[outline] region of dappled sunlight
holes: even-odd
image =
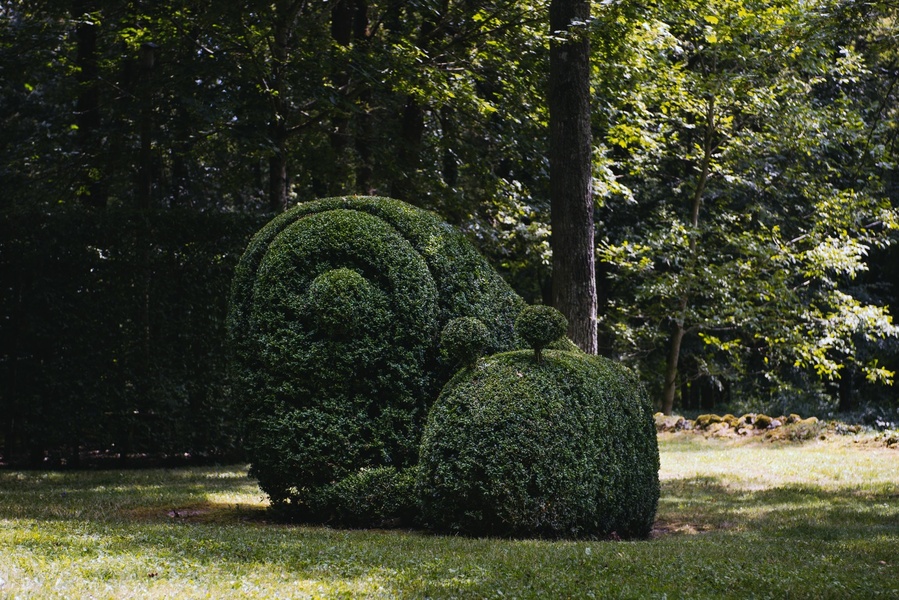
[[[209,479],[222,479],[233,480],[248,479],[247,467],[242,469],[236,470],[210,471],[202,474],[202,477]]]
[[[894,542],[898,542],[895,525],[899,520],[899,482],[896,453],[890,450],[868,449],[810,443],[799,445],[763,444],[741,445],[737,448],[723,440],[709,440],[691,437],[661,438],[661,494],[658,519],[654,529],[654,538],[672,535],[692,535],[717,531],[779,537],[815,537],[822,531],[840,538],[866,536],[886,523]]]
[[[632,596],[635,589],[658,589],[674,595],[724,597],[777,572],[791,575],[766,579],[770,595],[784,597],[799,589],[820,597],[822,590],[847,589],[850,596],[875,585],[886,590],[897,568],[894,549],[899,546],[899,493],[894,472],[896,455],[867,449],[782,445],[746,445],[734,448],[720,442],[666,441],[661,444],[662,476],[658,516],[650,540],[638,542],[475,539],[401,530],[344,530],[277,523],[270,518],[267,499],[242,466],[139,471],[40,473],[0,472],[0,595],[28,598],[96,598],[455,597],[573,597],[591,590],[597,597]]]
[[[882,524],[899,522],[899,496],[881,491],[860,492],[854,488],[819,488],[807,485],[790,485],[758,490],[749,490],[733,485],[723,478],[719,481],[708,477],[701,478],[673,479],[663,481],[658,522],[655,528],[657,536],[665,534],[691,534],[718,530],[751,531],[764,535],[788,535],[787,529],[801,532],[809,528],[822,528],[848,537],[863,535]]]
[[[267,508],[270,504],[268,499],[254,485],[254,490],[250,490],[231,493],[211,493],[207,495],[207,500],[209,504],[214,505],[240,507]]]
[[[18,595],[67,598],[87,596],[118,598],[195,597],[364,597],[395,597],[395,585],[422,580],[432,587],[459,594],[479,582],[472,568],[446,568],[446,562],[415,551],[415,535],[409,553],[396,553],[390,545],[383,545],[381,536],[368,532],[335,531],[318,527],[281,527],[257,528],[253,531],[207,527],[187,518],[179,528],[163,523],[133,522],[113,527],[91,522],[45,523],[11,539],[0,538],[0,543],[17,547],[15,561],[0,560],[7,587]],[[217,510],[212,505],[207,516]],[[410,540],[403,540],[399,544],[408,545]]]
[[[244,565],[224,557],[215,563],[190,556],[168,557],[164,552],[141,554],[139,549],[131,549],[125,553],[105,552],[86,561],[61,559],[42,563],[39,571],[16,566],[6,571],[7,587],[19,595],[54,598],[100,597],[107,598],[171,598],[175,597],[254,598],[289,597],[391,597],[390,580],[402,575],[383,569],[373,568],[366,573],[345,576],[330,574],[328,568],[292,569],[286,565],[273,575],[271,565],[267,563]],[[18,561],[24,565],[37,557],[24,555]]]
[[[723,486],[747,490],[763,490],[771,487],[810,483],[819,488],[837,488],[844,489],[859,486],[867,489],[876,486],[899,491],[899,454],[889,449],[857,449],[852,447],[813,442],[791,445],[758,442],[750,445],[739,445],[740,451],[734,452],[734,446],[727,441],[690,436],[686,438],[660,437],[661,461],[660,478],[663,482],[674,478],[697,477],[719,477]]]

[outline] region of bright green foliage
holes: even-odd
[[[444,357],[450,366],[472,366],[483,353],[489,339],[489,332],[486,326],[480,320],[470,317],[460,317],[450,321],[441,333],[440,345]]]
[[[564,336],[568,325],[567,319],[557,310],[551,306],[541,305],[534,305],[524,308],[515,321],[515,329],[518,334],[528,345],[534,349],[538,361],[540,360],[542,349]]]
[[[631,372],[607,359],[583,354],[547,350],[541,363],[535,363],[528,350],[494,355],[484,360],[475,368],[461,371],[447,384],[430,413],[422,441],[419,474],[419,486],[425,523],[439,530],[476,535],[571,537],[606,536],[614,532],[623,537],[646,537],[652,526],[659,496],[659,456],[650,403]]]
[[[233,288],[230,324],[238,382],[238,396],[248,411],[246,447],[261,486],[276,504],[288,504],[306,518],[324,519],[311,501],[319,487],[331,485],[363,468],[385,466],[404,468],[416,463],[421,428],[427,409],[450,373],[439,362],[438,341],[443,326],[451,319],[467,315],[488,324],[483,342],[489,353],[513,347],[513,320],[523,303],[460,234],[432,214],[392,199],[350,196],[302,204],[274,219],[255,236],[237,268]]]
[[[615,178],[608,188],[600,255],[614,279],[610,305],[602,322],[621,355],[640,360],[646,376],[671,355],[672,341],[682,336],[680,365],[687,379],[701,377],[753,401],[765,398],[776,404],[786,396],[811,395],[816,380],[832,380],[856,372],[871,380],[889,381],[891,374],[866,350],[897,334],[886,308],[870,291],[857,286],[869,253],[890,243],[897,226],[897,212],[886,199],[879,175],[887,160],[884,146],[872,142],[878,131],[866,122],[866,110],[854,88],[870,76],[869,68],[848,39],[838,44],[833,36],[860,26],[845,3],[829,1],[799,2],[702,0],[660,3],[633,23],[628,53],[616,66],[631,86],[607,91],[606,103],[621,110],[606,110],[605,154]]]

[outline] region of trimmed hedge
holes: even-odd
[[[567,537],[600,537],[615,534],[622,537],[647,537],[653,524],[659,496],[659,457],[651,406],[637,379],[625,368],[601,357],[546,349],[539,364],[531,351],[506,352],[481,360],[475,368],[461,371],[447,384],[430,413],[421,445],[418,486],[425,523],[439,530],[475,535]]]
[[[489,330],[480,320],[472,317],[460,317],[450,321],[441,333],[440,343],[442,354],[448,365],[459,367],[473,366],[482,355],[489,339]]]
[[[344,527],[390,527],[414,524],[418,510],[415,492],[416,468],[400,470],[393,467],[362,468],[334,484],[317,489],[304,499],[313,507],[313,512],[329,524]]]
[[[561,312],[551,306],[541,305],[532,305],[524,308],[515,321],[515,329],[517,334],[529,345],[534,349],[536,361],[541,362],[543,348],[563,338],[568,326],[568,321]]]
[[[87,465],[114,456],[142,456],[141,460],[185,459],[241,460],[239,425],[231,403],[225,323],[234,268],[251,236],[264,221],[257,215],[206,213],[175,209],[139,211],[118,208],[89,212],[80,207],[0,212],[0,436],[0,461],[16,466],[49,467]]]
[[[450,366],[439,362],[439,334],[449,320],[466,315],[488,324],[487,352],[511,349],[515,342],[513,320],[524,304],[464,238],[435,215],[395,200],[370,197],[345,197],[304,203],[275,218],[254,237],[236,269],[229,320],[239,401],[247,408],[245,446],[252,463],[252,472],[273,502],[307,520],[329,519],[314,500],[322,490],[365,468],[388,467],[403,469],[416,464],[421,430],[427,409],[450,374]]]

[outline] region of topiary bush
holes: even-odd
[[[475,535],[565,537],[600,537],[615,534],[622,537],[646,537],[652,528],[659,496],[659,457],[651,405],[631,371],[602,357],[547,349],[539,364],[528,350],[503,353],[481,360],[476,367],[460,371],[445,387],[430,412],[422,440],[417,486],[425,523],[441,531]]]
[[[433,214],[392,199],[348,196],[301,204],[272,220],[254,237],[236,268],[229,318],[237,400],[245,407],[245,445],[254,475],[275,506],[288,509],[298,518],[317,521],[331,518],[319,501],[321,492],[366,468],[391,467],[401,470],[416,464],[425,413],[451,372],[439,359],[439,336],[444,326],[455,317],[474,317],[487,324],[486,352],[511,349],[515,345],[514,319],[524,304],[463,237]]]
[[[417,501],[415,493],[416,471],[414,467],[402,470],[391,467],[362,468],[334,484],[316,489],[314,495],[307,498],[307,502],[314,506],[316,514],[326,516],[329,524],[344,527],[381,527],[413,524],[417,514]]]
[[[442,353],[448,365],[468,367],[474,365],[483,354],[489,340],[489,331],[484,323],[474,317],[460,317],[450,321],[441,334],[440,344]]]
[[[534,349],[536,360],[540,363],[543,348],[564,337],[568,324],[567,320],[561,312],[551,306],[541,305],[532,305],[524,308],[515,321],[515,329],[517,334],[529,345]]]

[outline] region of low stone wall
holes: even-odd
[[[784,415],[773,417],[760,413],[748,413],[738,417],[731,414],[720,415],[714,414],[699,415],[694,419],[688,419],[682,416],[656,413],[654,417],[657,432],[687,433],[719,438],[758,438],[762,440],[782,440],[799,441],[817,439],[826,439],[833,436],[854,436],[857,441],[863,440],[899,450],[899,432],[890,430],[878,432],[862,425],[845,423],[837,421],[824,421],[813,416],[804,418],[796,414]]]

